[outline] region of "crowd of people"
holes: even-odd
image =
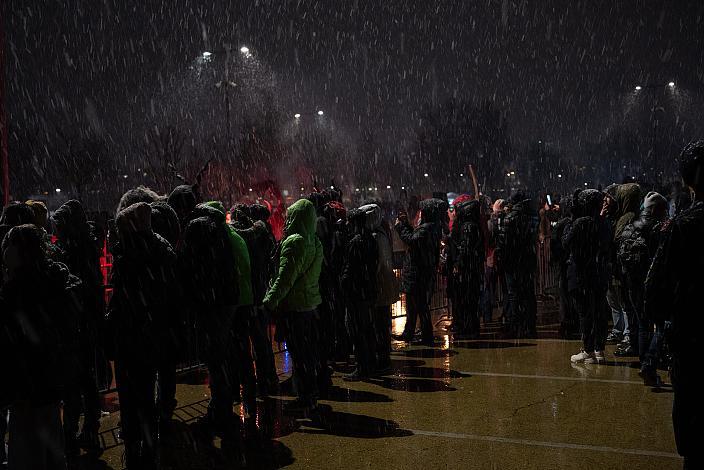
[[[268,223],[269,211],[263,204],[235,204],[228,212],[220,201],[201,202],[197,185],[180,185],[164,197],[143,186],[127,191],[120,201],[106,240],[113,257],[110,300],[106,303],[100,260],[102,243],[80,200],[69,200],[51,214],[42,202],[12,203],[4,209],[0,223],[2,281],[0,287],[0,353],[5,381],[0,393],[2,436],[9,411],[9,469],[53,469],[72,464],[83,449],[90,455],[99,454],[100,400],[97,382],[101,361],[112,360],[120,406],[120,425],[127,469],[156,469],[159,445],[176,407],[176,370],[191,335],[197,340],[199,357],[208,369],[211,395],[204,424],[213,437],[221,437],[223,452],[241,456],[243,435],[256,434],[257,398],[278,394],[279,386],[269,326],[286,346],[293,365],[293,386],[297,399],[287,402],[287,410],[309,416],[317,411],[317,401],[330,393],[334,363],[354,359],[354,371],[343,378],[351,382],[391,372],[391,306],[405,293],[406,324],[397,340],[434,345],[430,306],[439,272],[446,276],[455,336],[479,338],[481,320],[490,321],[499,290],[503,292],[502,319],[505,337],[535,337],[537,305],[535,290],[538,246],[547,241],[559,271],[561,331],[581,334],[582,350],[570,358],[572,363],[603,363],[607,342],[618,342],[614,355],[638,357],[644,382],[658,385],[657,367],[670,360],[675,394],[674,420],[678,447],[690,468],[697,468],[696,434],[703,415],[694,384],[701,321],[696,314],[704,260],[700,242],[704,231],[704,141],[688,145],[681,157],[682,179],[695,197],[691,201],[683,190],[670,200],[633,182],[600,189],[580,189],[537,210],[528,195],[518,192],[506,200],[463,195],[451,202],[435,197],[397,208],[394,227],[381,201],[369,201],[349,211],[343,203],[341,190],[333,187],[299,200],[288,207],[283,239],[277,242]],[[397,245],[406,253],[400,281],[394,270]],[[244,416],[234,414],[233,404],[241,402]]]

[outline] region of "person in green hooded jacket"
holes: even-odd
[[[288,208],[284,231],[285,237],[281,244],[278,270],[262,304],[270,311],[280,313],[279,325],[284,328],[287,347],[293,362],[293,377],[298,397],[292,405],[310,411],[316,407],[317,395],[317,379],[320,367],[315,347],[317,334],[316,308],[321,304],[319,280],[323,258],[322,246],[316,235],[316,212],[312,202],[302,199],[297,201]]]

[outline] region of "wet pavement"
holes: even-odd
[[[169,433],[165,436],[162,466],[167,469],[285,468],[372,468],[395,469],[417,468],[506,469],[681,469],[681,461],[676,454],[671,421],[672,392],[667,383],[658,388],[644,387],[631,360],[614,358],[612,345],[607,350],[607,364],[572,366],[568,357],[579,350],[579,342],[555,339],[555,327],[544,314],[537,339],[499,340],[497,324],[486,325],[480,340],[458,340],[447,334],[441,317],[436,318],[437,342],[433,348],[394,343],[392,374],[349,384],[340,377],[350,367],[340,364],[333,380],[335,384],[328,399],[320,402],[320,412],[312,418],[284,412],[284,404],[291,399],[289,359],[285,351],[276,354],[282,382],[282,395],[259,402],[258,420],[247,420],[242,426],[248,438],[242,457],[230,457],[199,423],[208,401],[207,372],[194,371],[181,377],[177,392],[179,404]],[[123,449],[118,440],[118,411],[103,419],[102,436],[106,449],[99,468],[120,469]],[[394,332],[403,329],[403,317],[394,322]],[[661,377],[668,383],[667,373],[661,371]]]

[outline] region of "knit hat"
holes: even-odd
[[[129,190],[123,194],[119,202],[116,213],[118,213],[122,210],[130,206],[139,202],[151,203],[160,199],[159,195],[148,187],[142,186],[137,187]]]
[[[34,213],[34,223],[37,227],[44,228],[48,221],[48,210],[46,206],[43,202],[35,200],[29,200],[25,203],[31,208]]]
[[[595,189],[586,189],[579,192],[577,197],[580,210],[580,216],[590,216],[598,214],[601,208],[603,201],[603,193]]]
[[[140,202],[130,206],[119,213],[116,220],[118,231],[122,235],[131,233],[151,231],[151,216],[152,210],[148,203]]]
[[[58,208],[53,214],[52,219],[58,231],[62,233],[71,234],[80,233],[87,230],[88,224],[87,217],[83,207],[80,201],[74,199],[68,201]]]

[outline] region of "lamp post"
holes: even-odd
[[[660,96],[656,94],[655,103],[651,108],[650,121],[651,119],[651,150],[646,167],[651,170],[656,184],[661,181],[661,172],[657,152],[657,139],[659,124],[659,120],[657,114],[660,113],[664,115],[665,109],[660,103]],[[647,90],[661,90],[665,93],[674,91],[676,86],[674,80],[667,83],[636,85],[633,93],[640,94]]]

